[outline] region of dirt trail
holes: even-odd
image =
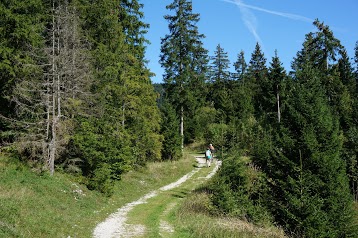
[[[185,175],[175,182],[162,187],[147,194],[135,201],[127,204],[120,208],[116,212],[112,214],[104,221],[96,226],[93,233],[93,237],[97,238],[130,237],[139,237],[144,235],[148,231],[145,225],[141,224],[129,224],[128,219],[128,214],[137,206],[143,204],[150,205],[152,198],[159,196],[164,192],[180,187],[185,182],[189,183],[192,180],[198,180],[198,182],[195,181],[194,185],[199,182],[211,178],[215,174],[219,167],[219,163],[215,163],[214,169],[202,169],[205,165],[205,158],[201,157],[195,157],[198,164],[197,168]],[[166,208],[159,216],[160,221],[158,225],[158,235],[163,236],[168,233],[172,233],[174,229],[164,218],[170,211],[172,209],[176,206],[177,202],[174,196],[173,196],[168,200],[163,199],[161,206]],[[194,178],[192,177],[200,171],[199,175]],[[159,206],[156,204],[152,206]]]

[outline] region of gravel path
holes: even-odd
[[[126,223],[128,214],[136,205],[147,203],[147,200],[158,195],[161,191],[165,191],[170,190],[177,187],[189,179],[205,165],[205,158],[201,157],[196,157],[199,167],[193,170],[179,179],[177,181],[162,187],[159,189],[151,192],[142,197],[136,201],[127,204],[120,208],[114,213],[109,216],[106,220],[101,223],[97,225],[93,233],[93,238],[113,238],[126,237],[124,238],[139,236],[144,234],[146,228],[141,225],[131,225]],[[218,163],[213,170],[205,178],[207,179],[213,176],[216,172],[219,166],[218,167]],[[167,228],[169,226],[166,224]]]

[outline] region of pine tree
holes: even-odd
[[[37,79],[41,77],[42,71],[41,64],[43,60],[40,50],[44,44],[44,40],[41,33],[44,29],[43,19],[45,18],[44,13],[46,12],[42,1],[36,0],[30,1],[0,1],[0,20],[1,24],[0,39],[0,131],[0,144],[12,143],[17,137],[19,126],[16,122],[17,117],[15,107],[15,103],[16,99],[12,97],[13,93],[17,84],[23,82]],[[22,128],[26,128],[26,124],[22,123]],[[32,92],[39,92],[37,89]],[[31,123],[30,118],[27,123]],[[15,123],[17,126],[13,127]]]
[[[233,114],[233,107],[231,98],[230,75],[229,68],[230,62],[228,58],[228,54],[224,50],[219,44],[214,52],[215,56],[211,57],[210,78],[210,85],[211,83],[210,91],[208,96],[208,100],[213,102],[215,109],[218,110],[221,115],[220,121],[227,122],[227,118]]]
[[[189,136],[190,128],[190,118],[193,118],[196,110],[204,104],[205,96],[205,78],[207,63],[207,50],[203,48],[202,40],[205,36],[199,33],[198,28],[196,24],[199,20],[199,14],[192,13],[192,1],[184,0],[175,0],[167,6],[167,9],[174,11],[174,15],[167,15],[164,17],[169,23],[169,32],[161,41],[161,51],[160,62],[165,71],[164,78],[166,97],[173,105],[180,119],[180,132],[182,139],[182,149],[184,144],[184,119],[187,123],[185,129]],[[194,139],[186,136],[187,140]]]
[[[287,76],[285,71],[276,52],[273,58],[269,68],[268,79],[265,84],[267,84],[263,88],[263,96],[266,103],[264,103],[266,112],[269,118],[277,118],[277,122],[280,123],[281,119],[282,103],[282,99],[284,88],[284,82]],[[273,122],[273,120],[270,121]]]
[[[240,51],[240,53],[238,54],[236,62],[234,64],[235,69],[236,73],[234,75],[234,79],[241,80],[243,80],[243,77],[246,72],[247,68],[247,64],[245,60],[244,51]]]
[[[248,82],[246,82],[250,88],[252,93],[255,111],[255,115],[257,118],[262,116],[264,114],[263,109],[264,105],[264,101],[262,91],[266,85],[267,79],[268,70],[266,66],[266,59],[263,53],[259,44],[257,43],[254,51],[251,56],[251,57],[247,71],[247,77]]]
[[[122,29],[125,35],[125,41],[129,48],[132,54],[137,57],[140,62],[145,63],[144,59],[145,53],[145,48],[144,44],[149,43],[145,36],[149,27],[149,25],[141,20],[144,16],[144,13],[140,10],[143,8],[143,4],[138,2],[137,0],[121,0],[119,7],[119,15],[118,19],[121,24],[123,29]]]
[[[164,104],[161,109],[162,109],[162,117],[161,134],[162,134],[164,138],[163,137],[162,159],[165,160],[176,160],[180,159],[182,155],[181,147],[181,139],[178,128],[179,119],[178,118],[175,111],[169,103],[164,103]]]
[[[285,114],[278,128],[270,133],[262,133],[262,137],[256,145],[255,161],[262,169],[268,177],[269,192],[266,199],[268,208],[271,208],[276,219],[288,232],[300,237],[349,237],[355,233],[351,195],[349,193],[345,164],[341,158],[342,139],[337,118],[332,111],[324,90],[321,86],[320,70],[308,61],[300,70],[295,72],[294,79],[290,84],[290,95],[287,99]]]
[[[355,143],[351,144],[354,137],[356,124],[354,112],[356,92],[355,93],[356,83],[353,74],[353,70],[350,64],[346,51],[339,41],[334,35],[330,28],[317,20],[315,20],[313,24],[317,28],[317,32],[312,32],[306,35],[306,39],[303,45],[303,49],[297,53],[297,57],[293,62],[293,69],[297,71],[301,70],[307,62],[310,62],[313,67],[319,70],[321,83],[324,90],[330,106],[331,106],[334,114],[339,117],[340,126],[342,129],[344,138],[343,154],[349,165],[348,168],[350,178],[356,177],[352,173],[356,163],[352,156],[356,153],[354,147]]]

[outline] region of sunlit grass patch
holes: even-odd
[[[185,155],[185,158],[178,161],[155,162],[149,163],[145,168],[124,174],[121,181],[116,182],[114,195],[109,198],[95,191],[88,190],[85,185],[81,184],[79,178],[56,171],[54,176],[50,176],[46,173],[40,174],[32,172],[30,168],[13,159],[5,157],[0,157],[0,237],[69,237],[91,237],[94,227],[105,219],[119,208],[127,203],[137,199],[150,191],[161,187],[176,180],[193,169],[193,158]]]
[[[176,224],[175,228],[176,232],[174,237],[179,237],[183,238],[194,237],[198,238],[203,237],[215,237],[222,238],[226,237],[235,238],[282,238],[286,237],[283,231],[273,226],[263,227],[235,218],[230,217],[213,215],[213,208],[208,194],[204,192],[195,192],[186,199],[176,211],[172,217],[176,219]]]

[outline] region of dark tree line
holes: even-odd
[[[162,38],[159,61],[164,69],[163,84],[153,86],[150,80],[152,74],[146,66],[145,51],[147,25],[143,20],[142,4],[135,0],[105,0],[93,1],[71,0],[5,0],[0,2],[0,141],[1,151],[21,160],[39,172],[48,171],[52,174],[59,170],[80,176],[88,187],[111,195],[113,181],[120,179],[123,173],[145,165],[147,161],[174,160],[181,158],[183,145],[195,142],[214,143],[219,150],[218,154],[224,161],[221,171],[210,186],[214,204],[221,212],[257,222],[270,221],[280,225],[291,235],[299,237],[354,237],[357,233],[352,203],[358,199],[358,149],[357,110],[358,44],[352,62],[343,46],[327,25],[317,20],[313,23],[317,31],[308,33],[301,49],[293,60],[291,72],[285,72],[278,53],[268,62],[258,43],[247,62],[244,51],[238,52],[236,62],[229,62],[227,51],[219,44],[211,57],[202,42],[205,36],[199,32],[197,24],[201,15],[192,12],[192,0],[174,0],[166,8],[171,13],[163,17],[168,21],[169,33]],[[230,72],[231,63],[235,70]]]
[[[356,237],[357,232],[356,215],[352,203],[357,200],[357,147],[357,98],[357,50],[353,63],[347,54],[346,50],[327,25],[317,20],[313,22],[317,31],[306,34],[302,49],[292,61],[292,70],[288,73],[284,69],[277,53],[268,63],[258,43],[247,63],[244,52],[238,54],[237,61],[233,63],[236,72],[230,72],[230,64],[227,53],[219,43],[213,56],[209,57],[201,47],[200,41],[204,36],[200,34],[196,25],[200,15],[192,13],[192,2],[187,0],[175,0],[167,8],[174,13],[164,17],[168,20],[169,32],[162,40],[161,62],[164,69],[164,95],[162,100],[166,105],[163,110],[172,115],[174,110],[173,120],[179,120],[181,137],[184,143],[199,142],[214,143],[220,151],[219,156],[223,156],[223,167],[210,186],[212,192],[214,205],[222,212],[257,222],[273,221],[283,227],[289,235],[297,237]],[[176,149],[180,144],[173,141],[169,145],[165,139],[163,145]],[[165,123],[172,130],[177,130],[175,124]],[[197,67],[197,61],[202,65]]]
[[[114,180],[119,179],[123,173],[138,166],[142,166],[148,161],[161,159],[162,137],[160,133],[160,112],[156,103],[157,96],[150,81],[151,71],[147,69],[144,57],[146,40],[145,35],[148,25],[143,22],[142,4],[137,1],[104,0],[98,1],[58,0],[29,0],[27,1],[4,1],[0,3],[1,19],[0,62],[1,73],[0,78],[0,101],[1,107],[0,138],[2,151],[10,152],[40,171],[48,171],[52,174],[57,170],[62,170],[82,176],[89,187],[110,194]]]

